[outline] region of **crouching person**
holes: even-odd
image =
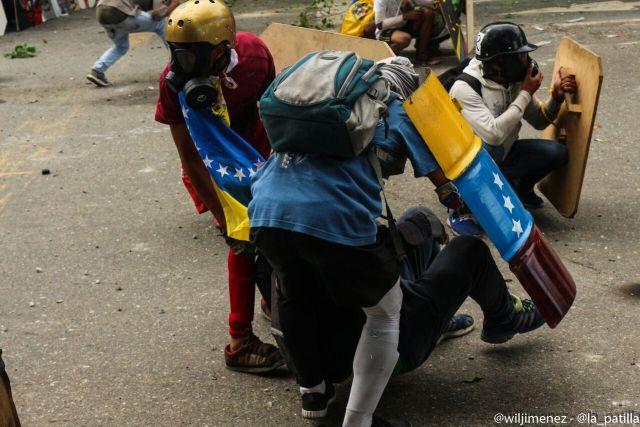
[[[523,139],[518,136],[524,119],[537,130],[546,129],[555,119],[566,94],[573,94],[577,89],[577,84],[574,76],[561,77],[559,70],[551,85],[551,96],[544,104],[535,95],[541,85],[543,76],[536,63],[529,55],[538,47],[528,43],[524,31],[518,25],[508,22],[494,22],[483,27],[477,35],[475,57],[463,71],[463,75],[451,86],[450,95],[459,101],[462,107],[462,114],[474,131],[485,143],[485,147],[527,208],[537,208],[543,206],[543,200],[534,191],[534,185],[551,172],[565,165],[568,159],[567,147],[557,141],[541,139]]]
[[[315,134],[303,134],[313,126],[301,124],[302,112],[290,121],[279,111],[279,122],[271,122],[270,118],[273,96],[298,96],[295,85],[322,91],[323,83],[331,89],[345,85],[326,76],[363,75],[358,71],[349,72],[331,68],[331,62],[344,60],[336,51],[308,56],[277,79],[261,99],[261,111],[266,129],[275,151],[254,177],[249,214],[252,226],[252,241],[272,266],[278,279],[278,308],[285,344],[296,371],[302,397],[302,416],[309,418],[323,417],[334,396],[333,381],[346,374],[344,367],[333,369],[336,354],[347,355],[349,346],[339,349],[329,344],[331,335],[360,329],[356,314],[360,308],[364,313],[364,324],[358,337],[351,345],[354,350],[353,363],[353,380],[343,426],[407,426],[407,422],[386,420],[373,415],[390,376],[397,366],[403,305],[402,270],[398,233],[376,222],[382,211],[380,172],[376,166],[382,165],[382,175],[409,158],[416,177],[431,177],[440,170],[427,147],[407,116],[399,99],[389,100],[386,120],[378,122],[370,145],[358,155],[347,157],[331,156],[324,147],[310,154],[308,146],[296,150],[279,149],[278,125],[284,127],[288,135],[306,143],[328,129],[314,129]],[[459,293],[433,298],[437,305],[424,304],[423,316],[437,319],[427,338],[428,342],[436,341],[447,328],[454,312],[469,293],[472,286],[469,278],[458,278],[461,284]],[[380,66],[382,79],[398,98],[406,97],[417,88],[418,79],[407,59],[395,59]],[[532,305],[517,307],[503,283],[492,302],[499,300],[494,318],[501,324],[518,309],[540,322],[539,315]],[[433,347],[428,343],[418,356],[411,356],[397,371],[411,370],[425,359]],[[331,302],[334,330],[326,331],[327,311],[320,305],[323,300]],[[498,342],[511,334],[500,326],[492,337]],[[305,93],[315,101],[331,98],[324,93]],[[323,79],[313,86],[305,85],[305,72],[309,79]],[[375,91],[366,91],[372,95],[381,95],[378,86]],[[470,322],[468,318],[466,324],[452,329],[466,329]],[[383,160],[372,160],[372,152]],[[331,142],[331,137],[325,134],[326,142]],[[438,277],[433,283],[443,283]]]

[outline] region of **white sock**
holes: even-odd
[[[397,350],[399,339],[400,311],[402,302],[402,292],[398,281],[375,306],[363,309],[367,317],[354,358],[353,367],[354,375],[344,421],[342,427],[370,427],[372,422],[372,415],[376,408],[397,361],[399,354]]]
[[[309,388],[300,386],[299,388],[300,390],[300,394],[313,393],[319,393],[324,394],[326,390],[326,385],[324,379],[322,382],[314,386]]]

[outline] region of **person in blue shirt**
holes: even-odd
[[[353,321],[354,313],[362,308],[366,319],[353,355],[353,380],[343,425],[363,427],[397,425],[409,425],[399,421],[394,424],[372,415],[397,363],[401,312],[404,308],[400,275],[403,265],[392,244],[393,239],[387,227],[376,223],[382,212],[381,186],[368,154],[346,159],[299,153],[274,152],[258,171],[252,183],[252,199],[248,208],[252,229],[252,242],[271,264],[278,279],[278,306],[280,325],[302,395],[302,416],[315,419],[326,415],[328,404],[334,399],[332,360],[348,354],[348,350],[327,346],[335,351],[330,358],[322,342],[333,334],[362,325]],[[384,176],[399,163],[411,161],[415,177],[428,177],[433,181],[442,172],[402,107],[401,100],[393,100],[388,107],[387,128],[380,122],[370,146],[387,154],[381,161]],[[504,288],[485,307],[485,328],[496,341],[513,336],[516,324],[524,319],[529,327],[541,318],[530,304],[520,307],[522,314],[515,317],[517,303],[509,295],[503,282],[491,286]],[[462,300],[452,295],[466,288],[465,299],[471,287],[467,276],[451,274],[451,282],[426,298],[425,315],[437,318],[447,316],[443,323],[448,322]],[[381,66],[383,77],[401,98],[409,96],[417,87],[418,80],[411,66],[399,59]],[[336,328],[328,332],[323,322],[328,310],[319,301],[331,301],[330,317]],[[449,273],[459,272],[460,266],[445,262]],[[437,327],[431,333],[438,337],[443,330]],[[416,277],[421,278],[422,268]]]

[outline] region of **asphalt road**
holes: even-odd
[[[110,45],[89,10],[0,38],[0,53],[22,42],[37,44],[38,57],[20,60],[0,59],[0,345],[13,385],[15,400],[24,426],[104,426],[312,426],[321,424],[302,420],[294,379],[285,371],[264,378],[225,370],[222,351],[227,341],[226,247],[213,229],[209,215],[197,216],[180,180],[180,165],[167,128],[153,121],[158,76],[169,54],[151,34],[133,36],[130,53],[107,72],[114,86],[98,90],[83,78],[93,62]],[[579,212],[574,220],[565,219],[548,206],[534,216],[578,283],[578,300],[564,321],[554,331],[546,327],[496,347],[480,342],[478,330],[461,339],[443,343],[423,366],[415,372],[391,380],[380,406],[382,415],[407,417],[415,425],[493,425],[495,413],[568,416],[593,410],[603,422],[605,414],[640,413],[640,277],[637,260],[640,250],[640,155],[636,135],[640,106],[640,84],[637,78],[640,61],[640,14],[637,2],[600,2],[594,7],[582,1],[568,9],[568,2],[493,1],[476,3],[477,26],[503,17],[523,23],[531,41],[543,45],[534,55],[548,76],[558,41],[567,34],[602,56],[605,76]],[[261,32],[269,21],[294,23],[301,8],[291,1],[238,0],[234,5],[240,29]],[[428,182],[415,180],[409,171],[385,190],[396,213],[413,204],[433,205],[444,218]],[[326,425],[338,425],[347,400],[348,384],[342,384]],[[259,337],[269,338],[268,323],[257,315],[254,326]],[[501,262],[513,293],[525,294]],[[481,321],[479,309],[470,302],[463,307]],[[564,21],[584,17],[577,24]]]

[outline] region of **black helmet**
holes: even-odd
[[[509,22],[495,22],[484,26],[476,36],[476,47],[475,52],[476,58],[482,61],[490,60],[498,56],[512,54],[531,52],[537,49],[535,45],[528,43],[524,32],[517,24]]]

